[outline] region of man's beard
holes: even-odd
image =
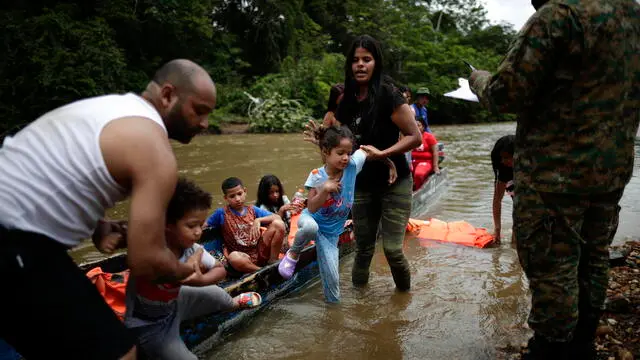
[[[168,125],[167,129],[169,137],[179,142],[184,144],[188,144],[197,132],[189,128],[186,120],[182,113],[182,104],[178,103],[168,112],[166,121]]]

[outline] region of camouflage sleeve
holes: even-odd
[[[470,84],[471,88],[477,95],[480,101],[486,108],[503,113],[516,113],[533,105],[536,95],[550,75],[554,72],[557,60],[569,51],[573,51],[582,44],[578,38],[582,31],[581,27],[576,17],[569,8],[560,4],[548,4],[541,8],[531,17],[518,34],[494,75],[479,75]]]

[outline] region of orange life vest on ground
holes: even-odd
[[[488,232],[486,228],[477,228],[465,221],[460,221],[446,222],[432,218],[427,221],[423,220],[410,219],[407,227],[407,231],[416,234],[417,238],[421,241],[421,245],[427,246],[427,241],[431,240],[454,243],[462,245],[483,248],[494,242],[494,236]]]

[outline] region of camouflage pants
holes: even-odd
[[[537,335],[554,342],[566,342],[571,340],[578,322],[596,325],[606,296],[609,266],[609,246],[617,230],[620,199],[624,189],[609,193],[581,195],[538,192],[519,183],[515,191],[513,218],[518,254],[521,265],[529,280],[532,299],[532,306],[528,323]],[[595,327],[588,331],[595,332]]]
[[[370,264],[374,253],[379,226],[383,244],[384,253],[389,264],[396,287],[400,290],[410,290],[410,271],[408,262],[402,250],[407,223],[411,212],[412,190],[412,182],[411,175],[397,180],[395,184],[387,188],[376,191],[365,191],[356,189],[354,204],[352,209],[354,228],[357,246],[355,259],[352,271],[352,281],[354,285],[363,285],[368,282]]]

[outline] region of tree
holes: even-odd
[[[261,75],[278,71],[281,61],[286,57],[290,42],[293,36],[297,18],[300,14],[295,11],[300,8],[299,0],[283,1],[255,0],[230,0],[221,2],[214,10],[213,17],[217,26],[234,34],[242,51],[244,60],[252,66],[246,69],[249,75]]]
[[[479,0],[430,0],[428,7],[433,12],[442,11],[442,12],[450,15],[454,20],[459,31],[464,34],[481,29],[490,23],[489,22],[487,16],[487,12]]]
[[[0,62],[0,97],[2,101],[0,105],[0,134],[12,129],[19,124],[29,122],[50,109],[85,96],[95,96],[107,91],[122,90],[123,80],[127,73],[125,58],[122,51],[113,40],[113,31],[102,18],[94,17],[79,19],[82,10],[74,4],[61,4],[51,8],[45,8],[38,14],[30,16],[27,10],[18,10],[1,13],[1,19],[4,30],[5,55]]]
[[[317,117],[323,116],[330,86],[343,80],[344,55],[355,35],[368,34],[381,42],[386,72],[399,82],[413,87],[426,86],[433,92],[431,106],[434,121],[484,121],[495,119],[461,102],[453,102],[437,96],[456,87],[458,77],[468,75],[463,59],[481,68],[495,69],[514,36],[514,31],[506,24],[490,25],[479,0],[115,0],[80,1],[76,0],[31,0],[4,4],[0,9],[0,24],[3,30],[3,55],[0,59],[0,134],[32,121],[46,111],[80,98],[114,92],[140,91],[159,66],[170,59],[187,58],[202,64],[211,74],[219,87],[217,117],[245,115],[248,102],[244,90],[265,98],[277,93],[288,99],[296,99]]]

